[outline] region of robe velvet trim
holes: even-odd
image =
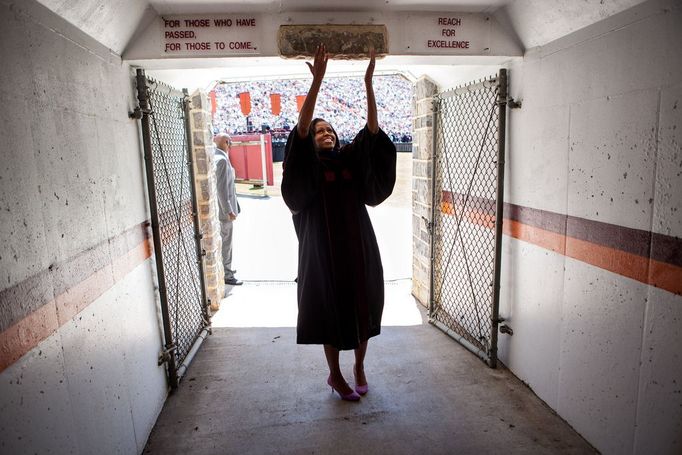
[[[366,207],[380,204],[392,193],[396,175],[396,150],[394,144],[382,130],[373,135],[365,126],[350,144],[343,146],[336,157],[320,156],[314,150],[312,135],[300,139],[294,127],[288,138],[283,166],[282,196],[293,214],[293,221],[299,243],[298,256],[298,305],[297,344],[328,344],[342,350],[355,349],[362,342],[380,333],[384,299],[383,269],[376,239]]]

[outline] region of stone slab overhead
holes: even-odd
[[[283,25],[279,27],[278,36],[278,48],[281,56],[287,58],[298,58],[303,59],[313,56],[318,45],[324,43],[330,56],[336,59],[367,59],[370,47],[374,47],[377,57],[388,55],[388,39],[386,25],[350,25]]]

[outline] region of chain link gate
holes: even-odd
[[[434,107],[434,141],[432,245],[430,321],[495,368],[497,360],[497,343],[500,267],[503,201],[504,154],[506,121],[507,81],[506,69],[501,69],[499,75],[437,95]]]
[[[175,389],[193,355],[208,331],[210,323],[210,315],[205,292],[197,208],[193,179],[191,152],[188,139],[189,135],[187,93],[146,77],[143,70],[137,69],[137,83],[139,107],[133,116],[141,119],[146,171],[157,272],[165,339],[165,349],[159,360],[159,364],[166,362],[170,387]]]

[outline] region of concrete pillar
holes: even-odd
[[[202,247],[205,252],[204,261],[204,272],[208,298],[210,302],[211,310],[215,311],[219,309],[220,302],[224,294],[224,274],[221,251],[222,242],[220,234],[220,224],[218,220],[218,212],[214,166],[214,148],[212,140],[210,103],[205,93],[197,91],[190,96],[190,132],[192,140],[192,154],[194,162],[194,181],[197,197],[200,229],[203,235],[201,242]]]
[[[432,217],[432,181],[433,151],[433,126],[432,122],[433,104],[433,96],[438,93],[438,87],[433,81],[426,77],[422,77],[416,83],[413,110],[414,114],[413,123],[413,173],[412,182],[413,236],[413,283],[412,294],[422,305],[427,306],[430,300],[430,275],[431,265],[430,258],[431,240],[428,225]]]

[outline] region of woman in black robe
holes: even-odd
[[[329,371],[328,384],[345,400],[356,401],[369,390],[363,367],[368,339],[380,333],[384,296],[383,270],[376,238],[365,205],[376,206],[390,196],[395,182],[396,152],[394,144],[379,127],[372,83],[375,59],[373,50],[365,76],[368,109],[367,123],[350,144],[340,147],[337,134],[329,123],[321,119],[312,119],[317,96],[325,73],[328,56],[324,45],[319,45],[313,64],[307,63],[313,75],[313,81],[300,112],[298,124],[289,135],[283,167],[282,196],[293,214],[293,220],[299,243],[298,264],[298,303],[297,344],[323,344]],[[339,366],[339,350],[355,350],[355,391],[345,381]]]

